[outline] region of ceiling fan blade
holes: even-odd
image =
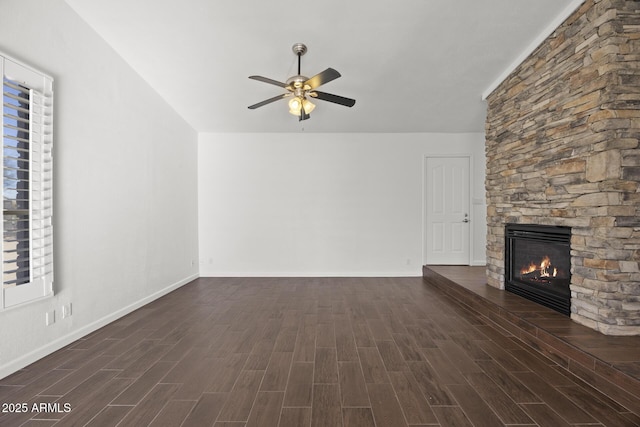
[[[357,102],[353,99],[318,91],[315,91],[310,93],[311,96],[317,99],[339,104],[344,106],[351,107]]]
[[[342,75],[339,72],[331,68],[327,68],[327,69],[316,75],[307,80],[304,84],[310,86],[311,89],[314,89],[320,86],[336,79]]]
[[[268,99],[250,106],[247,108],[251,109],[255,109],[284,98],[290,95],[291,94],[286,93],[285,94],[279,95]]]
[[[289,86],[285,83],[281,82],[268,78],[262,76],[252,75],[254,76],[249,76],[249,78],[255,80],[275,85],[281,87],[286,88]]]

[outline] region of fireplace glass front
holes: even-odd
[[[522,224],[507,224],[505,231],[505,289],[567,315],[570,313],[570,298],[571,266],[570,247],[571,231],[569,227],[549,226]]]

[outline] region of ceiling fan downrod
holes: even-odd
[[[307,52],[307,48],[305,44],[301,43],[295,43],[292,48],[293,52],[297,55],[298,59],[298,75],[301,75],[301,56],[302,56]]]

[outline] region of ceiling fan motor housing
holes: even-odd
[[[298,75],[290,78],[286,81],[286,83],[295,96],[303,97],[307,91],[312,88],[308,85],[303,84],[309,79],[306,76]]]

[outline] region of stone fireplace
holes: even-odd
[[[609,335],[640,335],[640,26],[640,7],[638,2],[619,0],[587,0],[489,95],[486,121],[487,191],[487,275],[489,285],[503,289],[505,285],[505,231],[507,224],[559,226],[570,228],[570,315],[575,321]]]

